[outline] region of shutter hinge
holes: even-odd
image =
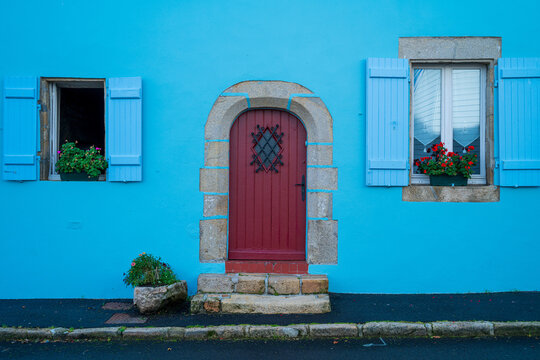
[[[410,170],[410,163],[408,159],[406,162],[406,169],[409,170]]]
[[[498,86],[498,80],[496,77],[494,80],[494,85],[493,83],[494,88],[497,88]]]
[[[500,161],[498,160],[496,160],[495,163],[495,169],[498,169],[500,165]]]
[[[37,106],[38,111],[43,112],[47,112],[47,107],[46,105],[41,103],[41,101],[38,101]]]

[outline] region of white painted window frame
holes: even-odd
[[[86,88],[91,87],[88,83],[102,83],[104,91],[104,101],[105,107],[104,120],[105,122],[106,110],[106,95],[105,80],[84,79],[74,79],[72,80],[66,79],[55,81],[49,81],[49,110],[49,150],[50,158],[48,180],[51,181],[61,181],[60,175],[56,172],[55,167],[58,160],[59,138],[59,112],[61,100],[61,93],[58,89],[61,87]],[[105,174],[101,174],[97,180],[104,181],[105,179]]]
[[[467,184],[478,185],[486,185],[486,148],[485,139],[486,117],[486,95],[487,87],[486,74],[487,70],[485,65],[472,63],[412,63],[412,74],[414,74],[414,70],[419,68],[426,69],[441,69],[441,142],[444,142],[448,151],[453,151],[452,103],[452,69],[480,69],[480,174],[472,174]],[[410,151],[410,163],[412,168],[414,157],[414,82],[411,78],[410,85],[411,101],[410,110],[411,114]],[[430,183],[429,176],[412,172],[411,175],[411,184],[416,185],[424,185]]]

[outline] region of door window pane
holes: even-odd
[[[414,118],[414,159],[429,156],[427,149],[436,143],[441,142],[441,69],[415,69],[414,72],[413,106]]]
[[[453,140],[453,148],[455,152],[463,152],[465,147],[473,145],[475,147],[471,153],[478,155],[478,160],[476,164],[473,168],[473,174],[480,174],[480,74],[480,69],[452,69],[452,116]]]

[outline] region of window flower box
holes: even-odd
[[[467,186],[468,179],[459,173],[458,175],[451,176],[447,175],[440,175],[430,176],[430,185],[433,186]]]
[[[62,173],[61,172],[60,177],[62,181],[97,181],[99,177],[100,176],[92,176],[84,172],[76,173],[78,172],[73,172],[71,173]]]
[[[477,155],[470,154],[470,150],[474,150],[473,146],[466,147],[464,155],[453,152],[448,152],[443,143],[439,143],[428,149],[427,152],[432,154],[432,156],[423,157],[419,159],[414,159],[414,164],[417,168],[417,173],[428,175],[430,178],[430,185],[435,186],[466,186],[469,178],[471,178],[471,168],[477,163]]]
[[[106,170],[108,164],[104,157],[100,152],[101,148],[92,146],[86,150],[78,149],[76,140],[75,143],[66,141],[66,143],[62,145],[62,150],[58,151],[59,157],[56,163],[56,170],[60,175],[61,180],[66,181],[97,181],[100,174]]]

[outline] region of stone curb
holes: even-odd
[[[36,340],[69,340],[73,339],[100,340],[200,340],[212,339],[216,340],[235,339],[290,339],[313,338],[348,338],[399,337],[404,338],[435,337],[485,337],[502,336],[506,337],[523,336],[540,336],[540,321],[525,322],[449,321],[427,323],[395,322],[342,323],[332,324],[294,324],[285,326],[263,325],[228,325],[201,327],[112,327],[88,328],[72,330],[64,328],[22,328],[8,327],[0,328],[0,341],[29,339]]]

